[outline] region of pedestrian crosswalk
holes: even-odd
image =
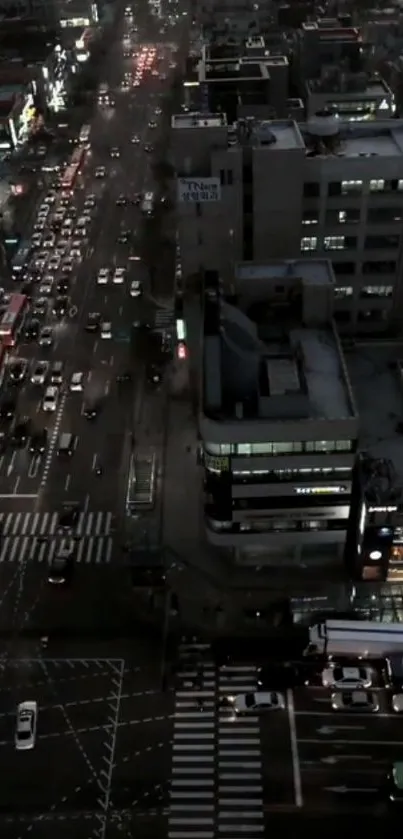
[[[56,554],[62,543],[69,535],[59,531],[59,513],[45,512],[39,513],[27,512],[0,513],[0,563],[50,562]],[[115,518],[111,512],[89,512],[80,514],[72,532],[75,546],[74,551],[75,562],[86,564],[103,564],[111,562],[114,542],[113,538]]]
[[[256,687],[256,667],[232,666],[217,668],[209,656],[208,644],[182,644],[180,651],[181,662],[175,699],[172,769],[168,839],[212,839],[216,836],[246,836],[250,839],[259,839],[264,833],[262,772],[259,719],[255,716],[234,719],[233,711],[221,702],[230,695],[254,691]]]
[[[55,536],[49,539],[45,536],[7,536],[0,539],[0,563],[50,563],[62,546],[63,537]],[[106,564],[111,562],[114,541],[112,536],[102,536],[98,537],[83,537],[74,540],[74,563],[91,564]]]
[[[59,529],[59,512],[26,512],[12,512],[10,513],[0,513],[0,535],[9,537],[14,536],[53,536],[57,534]],[[114,528],[114,514],[110,512],[89,512],[80,514],[77,523],[74,527],[74,534],[78,537],[98,537],[111,535]]]

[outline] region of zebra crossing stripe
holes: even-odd
[[[53,539],[44,543],[38,542],[30,536],[5,536],[0,541],[0,563],[32,562],[38,564],[51,562],[64,538]],[[107,564],[111,562],[113,549],[113,538],[109,536],[102,536],[98,537],[83,537],[75,542],[75,550],[74,557],[76,563],[87,564]]]
[[[7,537],[34,536],[48,537],[58,534],[59,513],[32,513],[11,512],[11,513],[0,513],[0,533]],[[74,534],[80,537],[105,537],[111,535],[113,531],[113,512],[90,512],[80,514],[77,524],[74,528]]]

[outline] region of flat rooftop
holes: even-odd
[[[188,129],[195,128],[209,128],[226,127],[227,123],[226,116],[223,114],[212,114],[196,112],[174,115],[172,118],[171,124],[172,128],[184,128]]]
[[[199,77],[201,81],[205,80],[210,82],[244,78],[255,79],[261,79],[264,71],[260,61],[250,60],[246,61],[222,61],[208,62],[200,65],[200,75]]]
[[[305,144],[300,131],[296,123],[291,120],[274,120],[270,121],[262,121],[253,126],[252,137],[252,144],[257,145],[271,147],[274,149],[285,149],[304,148]]]
[[[227,298],[206,294],[204,328],[204,410],[206,415],[221,419],[238,419],[275,421],[320,419],[325,420],[340,420],[356,418],[352,396],[337,336],[331,323],[312,328],[302,324],[302,300],[300,310],[291,290],[301,288],[301,278],[295,273],[296,283],[289,282],[290,293],[285,292],[280,304],[273,292],[275,286],[281,286],[281,275],[273,263],[271,267],[273,272],[270,294],[269,284],[255,285],[248,298],[248,283],[263,278],[257,265],[255,275],[248,277],[248,266],[238,266],[245,284],[239,283],[239,294]],[[318,263],[319,284],[332,282],[324,266]],[[316,278],[307,272],[308,285]],[[302,262],[299,270],[303,271],[305,267]]]
[[[369,124],[345,122],[339,120],[339,131],[332,144],[324,153],[330,156],[333,154],[340,157],[379,156],[391,157],[403,155],[403,120],[386,120],[385,122],[374,121]],[[312,135],[312,124],[307,123],[299,125],[308,147]]]
[[[386,96],[390,96],[391,91],[386,83],[383,79],[365,79],[364,74],[360,85],[360,75],[356,74],[343,82],[341,76],[333,76],[329,79],[311,79],[307,80],[306,85],[308,93],[336,97],[345,100],[351,100],[360,99],[366,100],[381,99]]]
[[[395,477],[395,487],[403,488],[403,435],[398,426],[403,420],[403,381],[401,364],[403,364],[403,344],[396,344],[388,346],[372,346],[366,342],[362,347],[358,341],[354,349],[346,348],[345,359],[357,406],[360,422],[360,449],[376,459],[389,461],[392,466]],[[402,500],[403,490],[400,494]]]

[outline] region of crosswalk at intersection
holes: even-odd
[[[16,513],[0,513],[0,563],[26,562],[47,563],[52,560],[69,534],[59,531],[59,514],[50,512],[38,513]],[[74,539],[74,557],[76,563],[89,564],[105,564],[111,562],[114,542],[114,515],[109,512],[90,512],[81,514],[72,532]]]

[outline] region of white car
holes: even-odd
[[[138,280],[134,280],[131,282],[130,291],[130,296],[134,298],[140,297],[142,293],[142,286],[140,281]]]
[[[377,694],[370,691],[360,690],[356,690],[351,692],[336,692],[331,694],[331,706],[333,710],[347,713],[352,712],[376,712],[380,709]]]
[[[283,695],[273,691],[269,692],[261,692],[241,694],[230,699],[235,713],[238,715],[249,714],[253,714],[260,711],[273,710],[280,710],[285,708],[285,701]]]
[[[70,254],[73,259],[80,259],[81,257],[81,247],[76,245],[77,246],[72,246],[70,250]]]
[[[403,693],[397,693],[392,696],[392,708],[395,713],[402,713],[403,711]]]
[[[84,372],[76,372],[72,374],[70,381],[69,390],[72,392],[80,392],[83,390],[84,376]]]
[[[54,234],[48,234],[43,240],[43,246],[47,248],[52,248],[55,246],[56,238]]]
[[[353,667],[331,666],[324,669],[322,673],[322,686],[334,688],[341,690],[343,689],[352,690],[371,687],[372,683],[372,673],[370,668],[361,666]]]
[[[41,385],[45,384],[49,369],[49,362],[45,361],[39,361],[35,366],[31,376],[31,383],[34,385]]]
[[[40,248],[42,243],[42,233],[37,232],[35,233],[34,233],[32,237],[31,242],[32,247],[36,248]]]
[[[136,144],[136,145],[140,144],[140,139],[138,135],[133,135],[131,139],[131,143]]]
[[[96,199],[95,195],[91,194],[89,195],[88,195],[85,201],[84,206],[86,208],[94,208],[96,204]]]
[[[29,750],[34,748],[36,736],[38,710],[36,701],[23,701],[17,707],[17,713],[15,735],[15,748],[18,750]]]
[[[104,178],[106,175],[106,169],[104,166],[100,166],[95,169],[95,177],[98,178]]]
[[[109,277],[109,269],[107,268],[101,268],[98,273],[97,278],[97,284],[100,285],[105,285],[108,283]]]
[[[113,283],[116,284],[121,284],[124,282],[125,272],[125,268],[116,268],[114,272],[113,279]]]
[[[112,327],[110,322],[104,322],[101,324],[100,335],[101,339],[111,339],[112,337]]]
[[[43,411],[48,412],[55,412],[57,408],[59,393],[59,388],[55,386],[51,386],[46,389],[43,400],[42,405]]]
[[[53,277],[45,276],[39,287],[38,291],[41,296],[51,296],[53,289]]]

